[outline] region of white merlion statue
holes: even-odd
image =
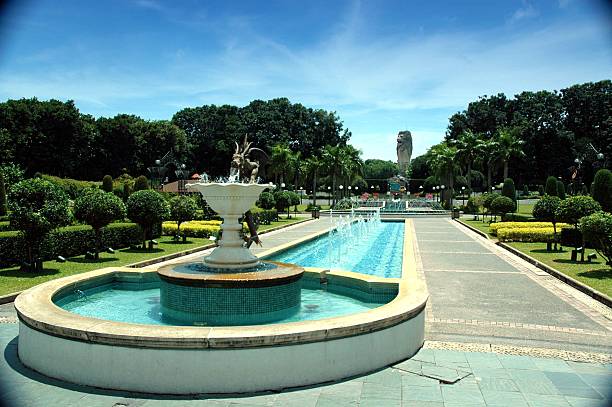
[[[396,146],[400,175],[404,178],[406,175],[406,171],[408,170],[411,158],[412,150],[412,136],[410,131],[399,131],[397,138],[397,148]]]

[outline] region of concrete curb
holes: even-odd
[[[606,295],[568,276],[522,252],[502,242],[491,239],[488,235],[477,229],[459,220],[456,220],[462,225],[493,242],[500,247],[501,247],[551,275],[594,299],[612,309],[612,299]]]
[[[591,297],[601,303],[611,308],[612,308],[612,299],[606,295],[568,276],[522,252],[502,242],[497,242],[496,244],[546,272],[556,278]]]
[[[139,268],[165,261],[170,260],[197,252],[207,250],[216,247],[215,243],[203,246],[197,247],[186,251],[174,253],[169,255],[126,265],[121,267]],[[300,221],[285,225],[281,225],[267,230],[260,233],[261,235],[303,223],[313,220],[311,217]],[[0,305],[12,302],[14,302],[15,298],[25,290],[2,296],[0,296]]]

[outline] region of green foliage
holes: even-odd
[[[558,196],[558,193],[557,180],[554,176],[550,176],[546,179],[545,190],[545,194],[549,195],[550,196]]]
[[[561,200],[558,196],[545,195],[539,200],[535,203],[532,212],[533,217],[538,220],[543,221],[549,221],[554,223],[557,221],[556,214],[558,208]]]
[[[291,196],[289,191],[283,191],[279,190],[274,192],[275,208],[280,212],[282,212],[288,209],[291,204]]]
[[[59,228],[49,233],[41,242],[40,255],[45,260],[53,259],[59,255],[70,257],[84,254],[96,244],[97,240],[93,229],[84,225],[78,225]],[[124,248],[139,242],[142,232],[139,226],[133,223],[111,223],[101,231],[101,241],[103,246],[115,248]],[[16,232],[0,232],[0,267],[6,267],[17,263],[27,255],[23,236]]]
[[[506,196],[514,201],[516,201],[516,191],[514,181],[510,178],[506,178],[504,181],[502,188],[502,196]]]
[[[289,195],[290,203],[290,205],[297,205],[301,204],[301,199],[299,194],[295,192],[291,191],[288,191]]]
[[[605,169],[600,169],[596,174],[593,182],[592,193],[593,198],[599,203],[604,211],[608,212],[612,212],[612,171]]]
[[[524,183],[522,192],[524,196],[528,196],[530,193],[529,188],[527,184],[525,184]]]
[[[580,219],[580,230],[585,240],[586,240],[594,244],[601,256],[605,258],[608,265],[612,266],[612,214],[601,211],[584,217]]]
[[[278,220],[278,213],[276,209],[272,209],[252,208],[251,211],[253,218],[255,224],[258,225],[262,224],[267,225],[271,224],[271,222]]]
[[[170,199],[169,203],[170,209],[170,219],[174,220],[177,224],[177,235],[180,234],[180,227],[183,222],[192,220],[195,218],[198,207],[195,201],[190,197],[182,195],[184,196],[176,196]]]
[[[68,198],[62,190],[50,182],[40,179],[28,179],[19,182],[12,187],[9,196],[10,221],[13,228],[20,231],[27,246],[27,260],[31,265],[40,252],[40,244],[47,234],[58,227],[66,225],[70,222],[70,214],[68,208]]]
[[[503,242],[507,242],[511,241],[518,242],[540,242],[547,243],[556,241],[556,236],[553,228],[548,228],[534,227],[532,228],[507,228],[499,229],[497,233],[498,239]]]
[[[430,176],[425,179],[425,180],[423,184],[423,190],[428,193],[434,192],[433,191],[433,187],[438,185],[439,184],[439,180],[434,176]]]
[[[7,192],[10,190],[11,186],[24,179],[25,177],[25,173],[23,169],[19,165],[12,163],[7,163],[0,166],[0,172],[3,176],[5,185],[5,188]]]
[[[6,191],[5,186],[4,177],[3,173],[0,172],[0,216],[4,216],[7,214],[8,210]]]
[[[512,212],[516,210],[516,202],[510,198],[505,196],[499,196],[491,202],[491,210],[495,213],[499,214],[503,216],[507,213]]]
[[[123,198],[124,202],[127,202],[128,199],[131,194],[131,190],[129,184],[124,182],[122,191],[120,191],[121,193],[121,197]],[[115,194],[117,195],[116,192]]]
[[[557,196],[561,199],[565,199],[566,197],[566,192],[564,183],[560,180],[558,180],[557,183]]]
[[[399,172],[399,168],[396,162],[377,159],[369,159],[364,161],[363,170],[364,178],[369,179],[379,179],[383,180],[395,176]]]
[[[152,190],[137,191],[130,195],[127,202],[127,214],[129,219],[140,225],[143,231],[143,249],[146,245],[146,240],[152,237],[153,227],[159,224],[170,216],[170,211],[167,203],[160,194]]]
[[[480,207],[482,206],[483,200],[482,195],[477,195],[479,196],[473,196],[469,198],[467,202],[465,207],[464,212],[468,214],[478,214],[480,211]]]
[[[143,174],[135,179],[133,190],[134,192],[149,189],[149,183],[147,178],[146,178]]]
[[[574,247],[578,247],[582,245],[582,236],[581,232],[577,229],[573,228],[562,228],[560,236],[560,242],[562,246]]]
[[[582,217],[590,215],[601,210],[600,204],[592,198],[588,196],[572,196],[560,202],[556,212],[556,216],[558,220],[574,225],[576,227]]]
[[[486,193],[482,195],[483,197],[482,205],[488,212],[492,212],[492,204],[495,199],[501,196],[500,194],[496,193]]]
[[[106,192],[112,192],[113,190],[113,180],[111,176],[109,175],[105,175],[102,180],[102,190]]]
[[[261,193],[257,202],[257,206],[264,209],[272,209],[275,207],[276,201],[275,201],[273,193],[266,191],[265,191]]]
[[[545,192],[544,186],[542,185],[538,185],[538,193],[540,196],[544,196]]]
[[[99,183],[88,181],[82,181],[74,179],[66,178],[62,178],[45,174],[41,174],[41,178],[50,182],[61,188],[68,196],[71,199],[76,199],[84,190],[92,187],[96,187]]]
[[[345,199],[342,199],[337,202],[336,203],[333,208],[335,210],[345,210],[352,209],[354,204],[353,201],[347,198],[343,198]]]

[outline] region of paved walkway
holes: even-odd
[[[12,406],[100,406],[113,407],[136,406],[313,406],[419,406],[438,407],[477,406],[612,406],[612,364],[597,363],[597,353],[604,360],[611,354],[609,309],[597,305],[580,293],[558,282],[458,225],[445,219],[414,219],[416,239],[419,250],[419,267],[427,280],[431,296],[427,311],[427,343],[415,357],[377,372],[342,382],[272,393],[224,396],[196,395],[189,397],[169,397],[110,391],[74,385],[45,377],[22,366],[17,357],[17,323],[0,323],[0,349],[4,350],[0,363],[0,402]],[[262,236],[266,250],[289,240],[327,228],[329,220],[321,219]],[[11,304],[0,306],[0,321],[14,321]]]
[[[446,219],[414,219],[420,262],[419,267],[424,271],[430,294],[428,308],[426,333],[428,340],[485,343],[550,348],[573,351],[612,353],[612,315],[611,310],[582,293],[570,287],[453,221]]]

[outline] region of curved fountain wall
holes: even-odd
[[[406,223],[402,279],[386,279],[349,272],[327,273],[323,270],[307,269],[309,278],[321,278],[331,283],[366,292],[387,292],[392,286],[398,293],[394,300],[383,306],[358,314],[320,320],[271,325],[231,327],[195,327],[138,325],[99,320],[77,315],[61,309],[53,303],[54,296],[77,288],[84,289],[107,283],[115,279],[145,283],[156,276],[155,269],[104,269],[52,281],[33,288],[20,295],[15,302],[20,322],[18,354],[23,364],[46,375],[71,382],[105,388],[164,394],[229,393],[274,390],[320,383],[366,373],[410,357],[422,346],[424,339],[424,313],[428,295],[424,280],[417,274],[410,219]]]

